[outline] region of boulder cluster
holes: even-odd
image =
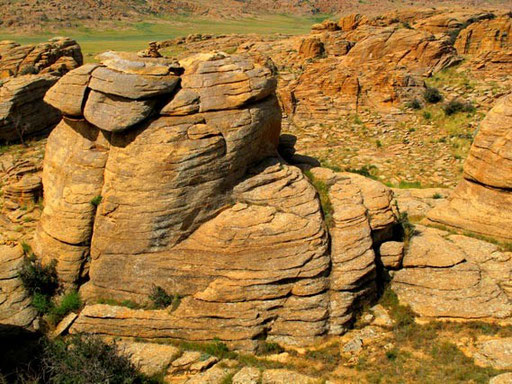
[[[22,46],[12,41],[0,41],[0,141],[7,141],[22,140],[27,136],[52,127],[60,120],[60,112],[43,102],[43,97],[50,87],[65,73],[83,64],[81,49],[75,41],[67,38],[54,38],[48,42],[35,45],[26,45]]]
[[[67,73],[48,93],[45,100],[65,115],[48,139],[43,176],[46,203],[34,242],[34,250],[46,263],[56,257],[58,274],[64,286],[79,288],[87,304],[69,331],[149,338],[172,338],[202,341],[217,338],[243,349],[252,349],[264,338],[292,345],[310,344],[325,335],[343,333],[354,317],[356,309],[376,292],[377,257],[373,247],[391,238],[396,220],[391,207],[392,192],[381,184],[358,175],[314,172],[312,177],[326,186],[331,206],[322,208],[316,191],[300,169],[287,165],[277,153],[282,118],[275,94],[276,82],[272,68],[245,55],[201,54],[177,61],[110,52],[100,56],[101,64],[89,64]],[[106,300],[131,300],[142,306],[147,305],[154,286],[182,299],[178,308],[140,310],[102,304]],[[326,223],[333,226],[330,236]]]

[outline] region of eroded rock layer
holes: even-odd
[[[452,227],[495,238],[508,240],[512,240],[512,220],[510,216],[512,181],[512,143],[511,139],[512,117],[512,94],[502,98],[488,114],[482,124],[472,146],[464,167],[464,177],[446,203],[440,205],[428,213],[428,219],[431,223],[446,225]]]
[[[205,341],[216,337],[240,348],[251,349],[263,338],[290,345],[309,345],[324,335],[342,333],[353,319],[355,309],[375,292],[376,255],[373,250],[374,241],[385,238],[396,221],[390,206],[392,195],[390,189],[356,175],[335,174],[329,195],[333,203],[333,226],[330,237],[324,217],[331,214],[322,207],[316,190],[300,169],[288,165],[277,155],[281,115],[275,94],[276,82],[271,65],[265,59],[254,61],[247,55],[198,54],[177,62],[162,58],[142,59],[126,54],[109,53],[101,56],[101,64],[88,65],[70,72],[49,91],[45,100],[66,115],[48,138],[43,177],[46,202],[34,243],[34,250],[46,263],[57,256],[58,275],[65,287],[78,287],[88,304],[70,330],[108,335]],[[162,310],[147,309],[150,294],[156,286],[182,299],[180,305]],[[102,299],[135,301],[146,309],[134,310],[116,306],[98,304]]]
[[[77,43],[73,40],[65,38],[55,38],[46,43],[22,46],[14,42],[8,41],[0,41],[0,141],[8,141],[21,140],[28,135],[40,132],[57,124],[61,117],[60,111],[43,102],[44,95],[57,81],[63,74],[81,65],[83,61],[81,50]]]

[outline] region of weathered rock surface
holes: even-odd
[[[7,141],[19,140],[27,135],[39,132],[57,123],[60,118],[60,113],[55,109],[43,102],[43,98],[46,92],[58,79],[58,77],[48,74],[42,75],[28,75],[9,79],[2,84],[0,82],[0,140]]]
[[[63,74],[83,64],[83,59],[80,47],[74,40],[62,37],[57,37],[46,42],[35,45],[27,45],[23,46],[11,41],[0,41],[0,79],[12,76],[16,77],[20,75],[42,73],[50,73]]]
[[[512,288],[510,283],[512,274],[512,253],[500,251],[498,246],[484,241],[431,228],[417,226],[416,230],[418,234],[413,237],[403,261],[403,268],[395,273],[392,284],[394,291],[398,294],[400,301],[409,305],[419,316],[427,318],[442,318],[468,320],[509,319],[512,315]]]
[[[477,68],[490,67],[505,73],[512,73],[510,66],[512,62],[512,39],[510,35],[512,32],[512,16],[509,14],[503,16],[479,21],[472,24],[461,31],[455,43],[455,47],[460,54],[471,55],[471,60]]]
[[[39,132],[52,127],[59,121],[61,115],[59,111],[44,102],[43,97],[48,90],[58,79],[63,74],[81,65],[83,61],[80,48],[75,41],[64,38],[55,38],[46,43],[35,45],[21,46],[13,42],[0,42],[0,79],[5,78],[5,80],[0,82],[0,141],[7,141],[21,140],[26,136]]]
[[[57,269],[64,286],[78,286],[88,304],[71,327],[70,333],[84,332],[123,337],[168,338],[208,341],[215,337],[239,348],[252,349],[263,334],[270,340],[291,345],[311,344],[324,335],[341,333],[352,319],[354,309],[374,293],[376,262],[372,243],[385,240],[396,220],[391,208],[392,191],[378,183],[353,174],[336,174],[330,194],[333,205],[332,251],[329,255],[329,237],[316,191],[299,169],[283,163],[276,155],[280,129],[280,113],[274,94],[276,85],[271,68],[244,55],[229,56],[221,53],[195,55],[181,61],[181,72],[174,61],[162,59],[144,59],[139,66],[132,56],[109,53],[99,66],[69,73],[56,84],[54,94],[63,93],[78,77],[80,84],[69,93],[76,97],[72,108],[55,96],[53,104],[71,117],[65,117],[48,139],[43,176],[46,204],[35,239],[34,251],[46,262],[57,256]],[[98,299],[133,300],[144,306],[154,285],[182,297],[179,307],[165,310],[130,309],[93,303]],[[128,113],[102,115],[88,112],[89,103],[100,109],[99,96],[114,100],[121,97]],[[131,83],[157,90],[154,96],[140,99],[132,88],[128,97],[121,95],[127,75]],[[121,73],[109,77],[109,89],[89,90],[98,70],[103,77],[105,69]],[[180,72],[178,90],[172,93],[167,79],[177,77]],[[139,102],[151,106],[151,117],[136,109]],[[160,79],[168,93],[161,95]],[[134,127],[131,116],[140,121]],[[83,113],[77,106],[86,104]]]
[[[284,384],[288,383],[305,384],[314,384],[321,383],[323,380],[313,378],[290,370],[280,369],[275,369],[271,370],[267,370],[263,373],[262,378],[262,384]]]
[[[489,382],[489,384],[508,384],[512,383],[512,373],[506,373],[493,377]]]
[[[37,315],[36,311],[31,305],[31,299],[23,286],[18,274],[24,262],[24,255],[20,246],[14,247],[6,245],[0,245],[0,335],[16,334],[22,330],[30,327]]]
[[[475,362],[479,365],[486,366],[490,366],[496,369],[512,369],[512,338],[502,338],[500,339],[493,339],[481,342],[477,345],[478,351],[474,355]]]
[[[512,186],[512,164],[510,135],[512,128],[512,95],[507,95],[501,99],[485,118],[475,139],[464,167],[464,177],[448,200],[428,213],[428,221],[436,224],[440,224],[500,239],[512,240],[512,221],[509,210],[512,200],[510,193]]]
[[[181,354],[179,349],[171,345],[151,343],[133,342],[127,342],[121,341],[116,343],[120,353],[127,356],[133,364],[141,370],[145,374],[150,376],[158,374],[166,370],[173,361]]]
[[[382,243],[379,250],[380,256],[381,261],[384,267],[388,269],[400,269],[401,265],[404,254],[404,246],[403,242],[390,241]]]

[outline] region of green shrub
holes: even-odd
[[[98,338],[89,336],[74,336],[65,341],[60,340],[45,343],[42,361],[42,365],[45,377],[51,384],[83,384],[98,383],[121,384],[150,383],[151,381],[139,373],[136,368],[127,357],[120,355],[116,344],[106,344]]]
[[[468,102],[462,102],[458,100],[454,99],[447,103],[443,108],[444,111],[447,116],[450,116],[455,114],[459,112],[463,112],[472,113],[476,110],[472,103]]]
[[[436,193],[433,195],[433,199],[441,199],[442,197],[442,195],[438,193]]]
[[[424,111],[423,114],[423,118],[427,120],[430,120],[432,117],[432,113],[429,111]]]
[[[172,295],[167,293],[162,287],[158,286],[153,286],[151,293],[149,297],[152,302],[154,307],[162,309],[171,306],[171,311],[174,311],[179,306],[181,299],[179,295],[177,294]]]
[[[34,292],[32,296],[32,300],[31,303],[33,307],[37,310],[38,314],[42,315],[50,313],[54,306],[50,296],[42,294],[38,292]]]
[[[73,311],[77,311],[81,308],[83,303],[79,294],[77,291],[71,291],[62,297],[60,301],[59,305],[55,305],[51,308],[50,313],[49,319],[52,324],[56,324],[60,322],[66,315]]]
[[[306,171],[305,174],[311,182],[315,188],[318,193],[324,217],[325,222],[328,228],[332,227],[333,221],[333,217],[332,219],[333,211],[332,202],[330,201],[329,192],[329,186],[322,181],[315,179],[313,175],[310,171]]]
[[[32,65],[29,65],[24,67],[19,71],[20,76],[21,75],[37,74],[38,73],[37,69]]]
[[[284,352],[284,348],[283,348],[277,343],[264,341],[259,344],[256,352],[261,355],[265,355],[276,354]]]
[[[443,97],[439,90],[436,88],[431,87],[427,87],[424,92],[423,95],[424,99],[429,103],[434,104],[439,102],[443,100]]]
[[[56,293],[58,288],[58,279],[56,269],[56,261],[54,260],[50,263],[46,265],[42,265],[40,261],[33,255],[25,257],[24,263],[19,273],[19,276],[25,288],[32,296],[36,293],[50,297]]]
[[[98,195],[91,199],[91,203],[94,207],[98,207],[100,204],[102,200],[102,196],[100,196]]]
[[[414,99],[410,101],[406,104],[407,107],[416,110],[418,110],[422,108],[422,106],[419,100],[415,98],[416,99]]]
[[[378,169],[375,165],[365,165],[360,168],[346,168],[345,171],[347,172],[359,174],[366,177],[376,180],[377,180],[377,178],[372,172]]]

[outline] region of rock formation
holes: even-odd
[[[43,102],[43,98],[47,90],[65,73],[81,65],[83,61],[80,48],[75,41],[65,38],[57,38],[41,44],[21,46],[13,42],[7,41],[0,42],[0,141],[22,140],[25,136],[42,131],[55,125],[60,119],[60,112]]]
[[[6,245],[0,245],[0,337],[9,334],[16,334],[31,326],[36,316],[36,311],[31,305],[31,301],[30,297],[24,288],[21,281],[17,275],[24,261],[24,255],[20,246],[13,247]]]
[[[0,79],[28,74],[47,73],[59,73],[63,74],[72,69],[77,67],[83,63],[83,59],[80,47],[75,41],[67,38],[57,37],[46,42],[33,45],[21,45],[12,41],[0,41]]]
[[[510,320],[512,316],[512,254],[501,250],[498,246],[484,241],[431,228],[417,226],[415,235],[403,260],[403,268],[395,273],[392,284],[393,289],[398,295],[402,303],[410,305],[413,311],[421,317],[429,319],[439,318],[461,320]]]
[[[482,122],[464,167],[464,177],[447,201],[441,203],[428,213],[426,223],[441,228],[437,229],[418,226],[403,261],[403,269],[395,273],[392,285],[402,302],[409,304],[416,313],[425,318],[439,318],[465,320],[510,320],[512,316],[512,254],[501,246],[473,237],[477,235],[507,241],[511,241],[510,196],[511,182],[510,135],[512,127],[512,94],[502,98]],[[452,229],[465,233],[467,237],[445,230]]]
[[[316,190],[299,169],[285,164],[277,155],[280,127],[280,113],[275,94],[276,81],[265,61],[255,62],[246,55],[198,54],[176,62],[168,59],[139,58],[135,55],[109,53],[101,56],[101,64],[84,66],[68,73],[49,91],[46,100],[66,115],[48,139],[43,174],[46,203],[34,243],[34,251],[46,262],[57,256],[58,275],[66,287],[78,287],[88,304],[70,330],[110,335],[155,338],[165,337],[203,341],[216,337],[240,348],[252,349],[261,337],[294,345],[309,344],[326,335],[342,333],[353,319],[355,309],[375,293],[376,257],[372,246],[391,237],[395,218],[390,206],[392,194],[385,186],[357,175],[333,174],[329,179],[333,227],[329,236]],[[102,299],[131,300],[146,306],[154,285],[182,298],[177,310],[137,310],[95,303]]]
[[[508,241],[512,240],[512,221],[509,210],[512,202],[509,191],[512,187],[512,167],[511,148],[512,142],[510,138],[512,126],[512,95],[507,95],[501,99],[482,122],[478,133],[474,141],[464,166],[464,177],[446,203],[440,205],[428,213],[429,222],[439,224],[474,233]]]

